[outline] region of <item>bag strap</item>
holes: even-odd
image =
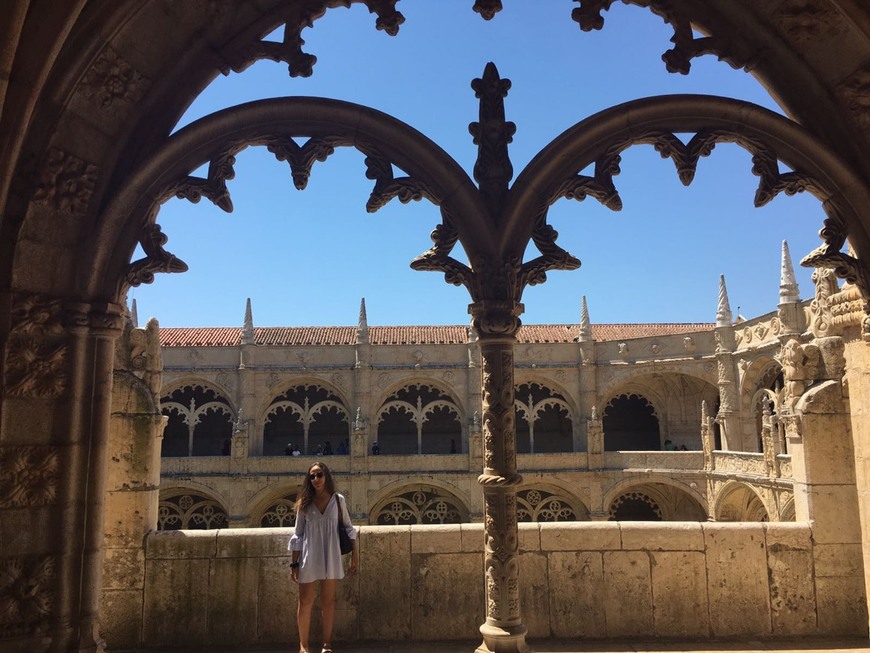
[[[338,508],[339,515],[338,516],[339,525],[344,528],[343,517],[343,509],[342,496],[338,493],[336,493]]]

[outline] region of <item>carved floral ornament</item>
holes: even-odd
[[[24,446],[22,447],[0,447],[0,508],[15,508],[48,505],[54,503],[57,492],[58,475],[60,466],[58,450],[50,447]]]
[[[17,397],[39,397],[43,398],[60,397],[66,392],[69,380],[69,333],[86,329],[93,334],[110,331],[120,331],[122,307],[114,304],[92,304],[68,303],[57,299],[30,293],[17,293],[14,299],[12,310],[12,321],[5,352],[5,375],[3,387],[6,396]]]
[[[95,102],[100,109],[109,111],[117,107],[118,103],[131,104],[136,103],[144,96],[150,85],[151,80],[137,70],[111,47],[106,46],[88,70],[79,85],[78,90],[83,96]]]
[[[0,558],[0,638],[8,638],[46,632],[54,606],[56,578],[56,558],[28,556],[17,558]]]

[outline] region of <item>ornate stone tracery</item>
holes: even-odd
[[[463,523],[469,521],[468,509],[457,498],[438,488],[422,486],[408,489],[381,502],[380,507],[376,507],[372,514],[372,523],[382,525],[435,524]]]
[[[184,530],[188,529],[207,530],[226,527],[228,523],[227,512],[218,502],[212,499],[192,493],[168,491],[161,496],[158,511],[158,530]]]

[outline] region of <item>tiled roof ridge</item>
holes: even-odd
[[[291,326],[281,327],[263,326],[254,328],[255,342],[260,345],[332,346],[356,344],[357,327],[352,326]],[[402,326],[369,326],[369,341],[373,344],[387,345],[424,344],[461,344],[466,343],[469,325],[406,325]],[[662,336],[708,330],[716,327],[714,322],[647,323],[613,323],[592,325],[593,337],[598,341]],[[165,347],[241,346],[242,327],[160,327],[161,343]],[[528,324],[521,327],[517,337],[520,342],[534,341],[556,343],[573,342],[580,330],[579,323],[568,324]]]

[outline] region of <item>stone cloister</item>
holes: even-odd
[[[125,320],[125,292],[159,273],[184,271],[157,222],[160,204],[172,197],[209,200],[227,211],[235,155],[247,147],[264,147],[290,166],[296,187],[303,189],[313,166],[341,146],[362,151],[373,187],[370,211],[394,199],[426,199],[441,209],[431,248],[412,262],[414,269],[437,271],[469,292],[473,334],[479,354],[481,524],[364,529],[361,544],[375,575],[348,589],[343,636],[376,639],[469,638],[479,628],[482,651],[527,651],[526,634],[591,636],[867,635],[868,487],[870,284],[866,259],[870,250],[870,11],[861,0],[785,0],[760,5],[752,0],[625,0],[661,15],[674,30],[673,47],[662,56],[669,71],[689,73],[694,57],[712,54],[757,76],[785,108],[788,119],[735,99],[700,96],[653,97],[607,109],[566,130],[515,176],[507,151],[514,130],[502,104],[510,86],[490,64],[472,84],[481,112],[470,128],[479,152],[472,178],[437,145],[395,117],[339,100],[277,97],[224,110],[170,134],[187,105],[219,72],[241,71],[260,58],[285,61],[294,75],[310,75],[315,58],[302,51],[302,29],[336,7],[362,3],[375,15],[376,28],[395,34],[404,20],[394,0],[331,0],[48,2],[13,0],[0,6],[0,330],[2,394],[0,444],[0,643],[9,651],[96,651],[105,648],[101,627],[113,646],[189,645],[241,637],[241,644],[281,641],[286,604],[260,579],[281,573],[281,542],[243,529],[156,535],[162,371],[156,329],[131,329]],[[688,185],[697,163],[719,143],[736,143],[751,153],[759,206],[781,193],[811,192],[825,208],[820,247],[801,262],[846,280],[843,290],[820,279],[813,308],[785,300],[770,320],[784,385],[777,417],[789,445],[795,524],[666,524],[652,528],[619,523],[518,525],[518,492],[523,482],[516,445],[515,352],[525,287],[546,281],[547,271],[575,269],[580,262],[560,247],[546,217],[552,202],[585,196],[615,208],[620,200],[614,179],[622,152],[637,144],[653,144]],[[736,330],[723,297],[712,334],[719,406],[702,423],[709,443],[714,418],[724,450],[756,450],[733,442],[748,431],[738,375],[766,373],[736,360],[750,335]],[[578,0],[565,17],[585,30],[602,29],[612,0]],[[409,604],[408,625],[372,626],[384,603],[397,610]],[[605,593],[613,579],[635,602],[632,615]],[[465,9],[497,21],[500,0],[478,0]],[[459,581],[471,588],[463,605],[445,602],[443,589]],[[196,620],[170,626],[173,610],[198,609]],[[262,37],[285,24],[283,42],[263,42]],[[459,242],[469,264],[450,255]],[[234,433],[232,447],[251,446]],[[137,243],[146,255],[131,262]],[[240,588],[259,587],[253,600]],[[538,254],[524,260],[528,243]],[[192,176],[205,163],[206,177]]]

